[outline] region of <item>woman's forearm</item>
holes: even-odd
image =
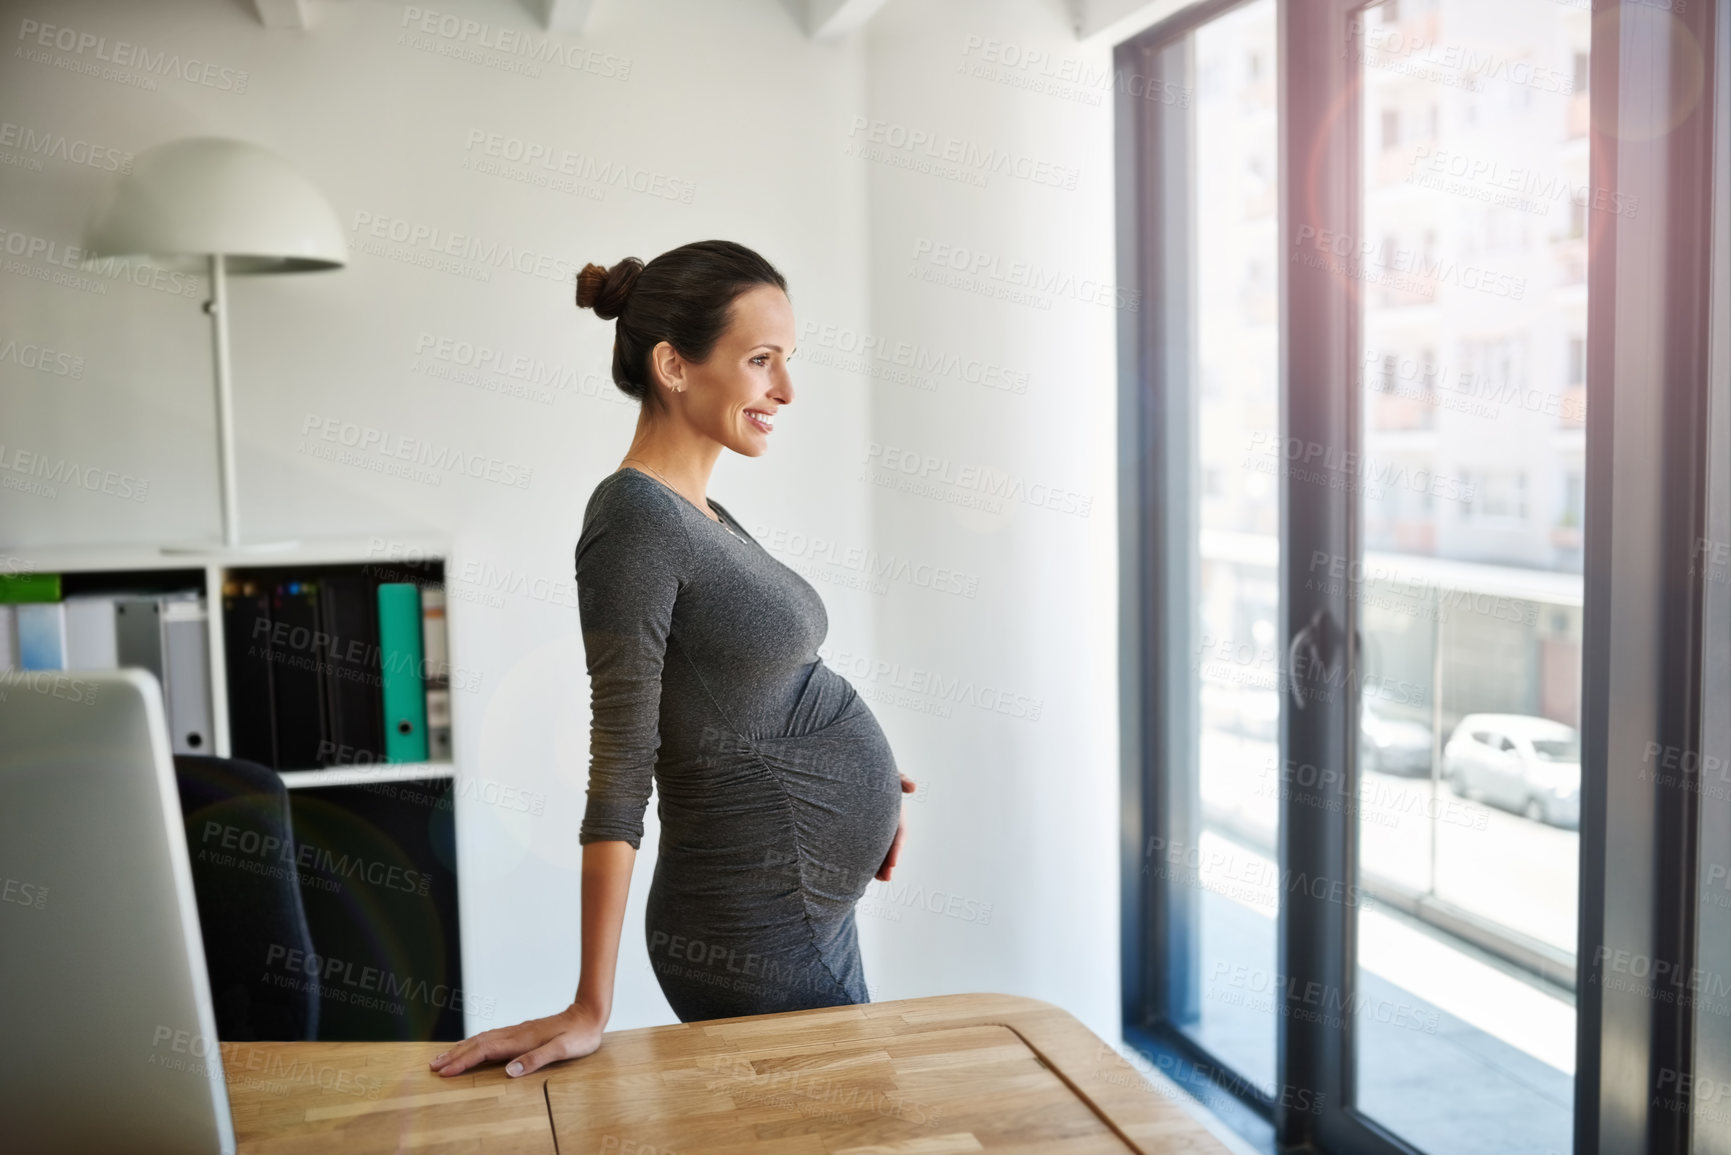
[[[581,886],[581,965],[575,1003],[592,1010],[604,1024],[610,1016],[622,923],[636,851],[627,841],[610,840],[587,843],[583,848]]]
[[[583,1057],[598,1049],[611,1010],[613,987],[623,917],[636,851],[628,842],[613,840],[584,844],[581,886],[581,968],[576,999],[566,1010],[511,1026],[482,1031],[433,1059],[429,1066],[442,1077],[455,1077],[483,1062],[509,1058],[505,1073],[518,1078],[552,1062]]]

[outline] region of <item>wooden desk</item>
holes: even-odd
[[[241,1155],[394,1151],[646,1155],[711,1152],[727,1155],[940,1155],[977,1151],[1202,1153],[1226,1155],[1227,1149],[1171,1097],[1062,1009],[1038,1000],[996,994],[967,994],[609,1032],[597,1053],[512,1080],[498,1064],[446,1080],[426,1068],[442,1043],[224,1043],[223,1054]]]

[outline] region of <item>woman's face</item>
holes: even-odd
[[[674,406],[694,428],[741,455],[758,456],[767,450],[777,410],[793,401],[794,392],[786,361],[794,351],[795,327],[791,304],[783,290],[773,285],[757,285],[737,296],[732,305],[730,323],[703,364],[684,360],[665,342],[656,347],[651,357],[664,378],[684,390],[671,396]]]

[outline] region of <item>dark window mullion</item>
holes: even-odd
[[[1635,959],[1647,972],[1698,975],[1695,947],[1698,777],[1652,763],[1650,752],[1700,752],[1703,576],[1693,554],[1704,532],[1710,267],[1713,58],[1714,5],[1696,5],[1654,17],[1637,6],[1596,4],[1591,61],[1591,168],[1596,186],[1615,188],[1641,205],[1636,215],[1592,214],[1589,235],[1586,594],[1583,702],[1582,899],[1575,1148],[1584,1154],[1680,1155],[1689,1150],[1689,1113],[1672,1105],[1691,1074],[1693,1016],[1676,991],[1630,989],[1618,960]]]
[[[1731,716],[1723,706],[1731,698],[1731,148],[1726,126],[1731,124],[1731,87],[1724,82],[1731,69],[1731,21],[1721,21],[1714,30],[1715,54],[1713,190],[1710,382],[1707,529],[1695,551],[1696,565],[1705,570],[1701,709],[1700,859],[1696,967],[1715,987],[1696,1007],[1693,1070],[1694,1082],[1714,1088],[1714,1119],[1697,1112],[1692,1117],[1691,1151],[1696,1155],[1731,1155],[1731,1123],[1726,1120],[1723,1088],[1731,1087],[1731,1018],[1727,1018],[1726,976],[1731,976],[1731,905],[1723,900],[1731,894]],[[1708,756],[1715,760],[1711,770],[1704,767]]]
[[[1283,477],[1282,579],[1289,658],[1285,681],[1308,699],[1300,709],[1292,692],[1283,699],[1283,756],[1289,763],[1340,770],[1330,791],[1294,792],[1283,802],[1281,864],[1284,875],[1279,942],[1290,1013],[1282,1016],[1279,1051],[1287,1084],[1309,1088],[1322,1099],[1321,1112],[1277,1111],[1276,1130],[1283,1144],[1313,1143],[1317,1149],[1347,1155],[1417,1155],[1417,1150],[1354,1108],[1354,1023],[1350,1013],[1314,1023],[1306,989],[1338,990],[1343,1007],[1355,1006],[1358,905],[1345,897],[1358,893],[1356,784],[1358,607],[1348,585],[1314,582],[1313,556],[1355,559],[1361,556],[1354,470],[1336,464],[1359,459],[1359,281],[1342,261],[1308,263],[1294,259],[1318,237],[1353,239],[1361,233],[1359,72],[1352,29],[1357,0],[1315,0],[1280,7],[1281,103],[1282,413],[1284,448],[1342,485]]]
[[[1173,542],[1184,543],[1184,513],[1164,498],[1189,464],[1187,440],[1172,431],[1186,410],[1181,373],[1175,387],[1171,351],[1186,343],[1163,304],[1175,285],[1183,291],[1184,255],[1173,250],[1173,211],[1187,212],[1187,190],[1160,179],[1170,152],[1187,149],[1188,139],[1162,116],[1162,107],[1120,86],[1117,117],[1123,186],[1120,191],[1121,278],[1143,291],[1144,307],[1124,315],[1120,335],[1123,522],[1121,540],[1136,543],[1123,559],[1121,608],[1127,639],[1125,717],[1136,720],[1125,750],[1124,813],[1135,815],[1122,848],[1125,890],[1140,897],[1126,941],[1127,974],[1134,975],[1135,995],[1125,1020],[1146,1029],[1186,1012],[1195,999],[1195,936],[1188,936],[1183,958],[1173,958],[1171,927],[1195,924],[1195,910],[1177,905],[1198,901],[1196,888],[1163,888],[1156,875],[1143,873],[1150,862],[1149,839],[1194,846],[1195,807],[1169,806],[1175,767],[1183,765],[1184,721],[1167,716],[1174,685],[1182,686],[1189,621],[1172,606],[1188,603],[1189,572],[1169,558]],[[1122,74],[1135,77],[1161,76],[1161,60],[1183,47],[1180,38],[1162,44],[1145,41],[1120,47],[1115,64]]]
[[[1191,103],[1148,99],[1137,85],[1160,81],[1162,92],[1196,90],[1193,33],[1244,0],[1206,0],[1116,49],[1115,66],[1121,78],[1117,100],[1119,275],[1142,290],[1142,309],[1120,316],[1121,541],[1127,543],[1120,567],[1126,670],[1121,699],[1126,711],[1122,805],[1127,819],[1120,852],[1127,918],[1124,946],[1126,1038],[1168,1061],[1179,1081],[1210,1082],[1258,1119],[1271,1119],[1275,1100],[1184,1032],[1199,1014],[1201,881],[1189,855],[1164,869],[1187,873],[1175,883],[1147,873],[1151,837],[1161,846],[1195,848],[1203,832],[1199,783],[1179,769],[1196,765],[1198,710],[1191,661],[1195,652],[1192,615],[1198,587],[1194,511],[1169,495],[1188,491],[1196,467],[1195,192],[1185,175],[1196,162]]]

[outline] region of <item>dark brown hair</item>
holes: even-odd
[[[617,319],[611,373],[618,388],[641,402],[651,395],[650,350],[665,340],[682,356],[698,364],[706,360],[729,323],[732,303],[740,294],[760,284],[773,284],[786,293],[785,278],[758,253],[732,241],[704,240],[674,248],[645,263],[629,256],[609,267],[586,263],[576,277],[576,304],[591,309],[603,320]]]

